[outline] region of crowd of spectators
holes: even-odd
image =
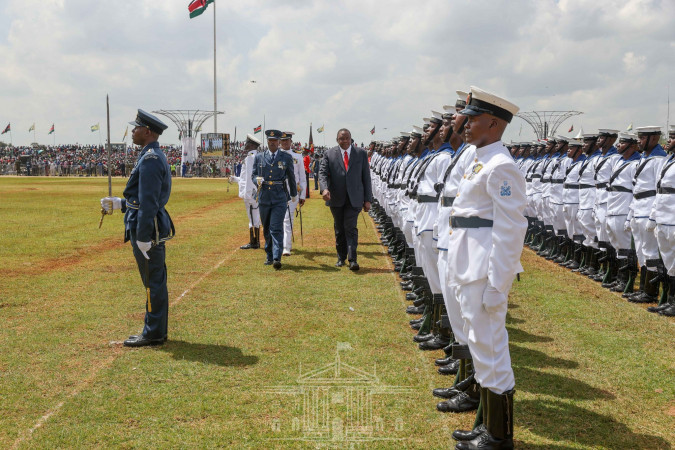
[[[34,147],[24,146],[0,146],[0,175],[57,176],[108,176],[108,159],[105,145],[59,145]],[[198,158],[192,163],[181,164],[181,146],[162,146],[174,176],[193,177],[218,177],[239,174],[246,153],[243,149],[245,141],[231,142],[229,155],[221,160],[202,157],[201,148],[198,148]],[[134,166],[139,151],[138,147],[130,146],[125,149],[114,149],[111,153],[111,170],[113,176],[128,176]],[[322,154],[323,148],[316,148],[315,158]]]

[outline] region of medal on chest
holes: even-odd
[[[483,166],[481,163],[476,163],[472,168],[471,173],[468,177],[469,180],[472,180],[476,174],[477,174],[482,170]]]

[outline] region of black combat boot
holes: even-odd
[[[476,416],[472,430],[455,430],[452,434],[453,439],[460,442],[471,441],[487,430],[486,426],[487,420],[486,394],[487,388],[480,388],[480,399],[478,408],[476,414]]]
[[[649,270],[645,268],[645,273],[646,273],[643,291],[639,295],[630,297],[628,299],[629,302],[638,303],[656,303],[658,300],[659,289],[658,278],[658,273],[654,271]]]
[[[250,238],[249,243],[248,243],[244,245],[240,246],[240,249],[249,249],[253,248],[255,242],[254,237],[254,229],[255,228],[251,227],[249,229],[249,234]]]
[[[647,270],[646,266],[642,266],[640,269],[640,280],[638,290],[634,292],[634,289],[628,289],[633,288],[634,284],[626,284],[626,289],[622,296],[625,298],[629,299],[634,296],[638,296],[644,291],[644,287],[645,283]],[[634,283],[637,273],[632,281]],[[630,264],[630,257],[628,261]],[[631,282],[629,277],[629,283]]]
[[[486,450],[513,449],[513,397],[515,390],[511,390],[501,394],[496,394],[488,389],[485,393],[486,401],[484,406],[487,410],[486,415],[486,430],[473,440],[464,442],[459,442],[455,448],[459,450]]]

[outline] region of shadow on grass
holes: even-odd
[[[341,270],[333,265],[319,264],[310,264],[300,265],[288,264],[282,260],[282,271],[287,270],[297,272],[316,271],[316,270],[328,272],[336,272]]]
[[[511,344],[510,347],[510,352],[513,363],[520,367],[532,367],[536,368],[551,367],[567,369],[573,369],[578,368],[579,364],[575,361],[549,356],[543,352]]]
[[[514,414],[516,423],[528,423],[527,428],[534,434],[556,441],[566,441],[591,447],[601,446],[605,448],[616,449],[652,449],[671,448],[670,444],[663,438],[647,434],[641,434],[635,433],[624,424],[609,417],[562,401],[522,400],[515,403],[516,410]],[[539,446],[518,445],[517,448],[560,448],[552,445]]]
[[[613,394],[607,391],[596,388],[582,381],[572,378],[522,367],[514,367],[514,373],[516,380],[516,389],[522,391],[547,395],[563,399],[584,400],[602,399],[609,400],[616,398]]]
[[[248,366],[257,364],[259,360],[258,356],[250,355],[244,355],[239,348],[221,345],[193,343],[182,341],[169,340],[165,345],[158,349],[170,353],[173,358],[177,360],[184,360],[193,361],[224,366]]]
[[[553,338],[546,336],[535,335],[527,332],[518,328],[510,327],[507,326],[508,333],[510,342],[549,342],[553,341]]]
[[[393,268],[365,268],[361,266],[359,271],[355,272],[353,272],[357,275],[375,274],[378,273],[393,273],[395,272]]]

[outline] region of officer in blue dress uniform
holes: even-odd
[[[257,154],[254,161],[252,178],[258,187],[258,197],[259,209],[264,232],[266,258],[265,265],[272,265],[278,271],[281,267],[281,262],[284,232],[283,225],[285,215],[288,209],[288,200],[295,199],[298,194],[294,172],[293,159],[291,155],[279,150],[279,139],[283,133],[277,130],[266,130],[268,145],[268,150]],[[290,193],[286,188],[286,180]]]
[[[123,344],[129,347],[138,347],[163,344],[167,338],[168,309],[167,271],[165,263],[165,241],[172,238],[174,234],[173,224],[165,206],[169,199],[171,188],[171,175],[170,168],[157,140],[167,126],[155,116],[139,109],[135,121],[129,123],[133,125],[132,138],[134,144],[141,146],[142,150],[123,193],[124,198],[108,197],[101,199],[101,205],[109,215],[116,209],[125,213],[125,242],[131,241],[132,248],[146,293],[146,310],[144,327],[141,334],[130,336]]]

